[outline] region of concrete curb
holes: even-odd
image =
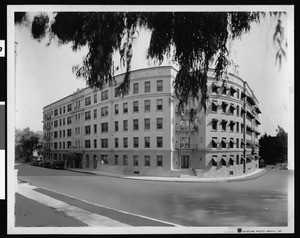
[[[77,169],[67,168],[65,170],[82,173],[91,174],[91,175],[106,176],[111,177],[128,179],[146,181],[167,182],[190,182],[194,183],[221,182],[227,182],[242,181],[254,179],[259,177],[265,174],[268,170],[266,169],[259,169],[259,170],[245,175],[233,177],[219,178],[190,178],[158,177],[154,177],[140,176],[138,177],[128,176],[116,174],[107,173],[99,171],[90,171]]]

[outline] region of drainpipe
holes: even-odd
[[[245,164],[247,164],[246,151],[246,83],[245,81],[243,82],[244,86],[243,92],[245,96],[243,99],[243,107],[244,111],[243,120],[244,127],[243,128],[243,139],[244,143],[243,148],[243,153]]]

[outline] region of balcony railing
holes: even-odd
[[[197,148],[196,144],[192,143],[176,143],[176,149],[189,149],[193,150]]]

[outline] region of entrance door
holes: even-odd
[[[181,155],[181,167],[182,169],[186,169],[189,168],[189,155]]]

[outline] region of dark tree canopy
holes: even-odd
[[[74,52],[84,46],[88,46],[88,52],[81,65],[72,68],[78,78],[84,78],[89,86],[95,89],[102,89],[104,85],[115,85],[114,74],[116,67],[113,60],[113,53],[119,52],[121,65],[126,69],[124,80],[118,88],[121,95],[127,93],[129,88],[133,41],[137,38],[139,31],[143,28],[151,29],[151,39],[146,58],[162,62],[167,56],[179,65],[179,71],[174,82],[175,95],[179,100],[181,108],[191,97],[198,100],[197,110],[206,109],[207,91],[207,74],[209,67],[213,64],[216,80],[222,79],[229,63],[228,43],[249,31],[251,23],[258,22],[266,14],[259,12],[59,12],[54,14],[54,20],[49,24],[49,19],[46,13],[35,16],[32,25],[32,36],[39,41],[48,34],[50,40],[55,39],[61,44],[71,43]],[[277,29],[273,39],[282,37],[282,28]]]

